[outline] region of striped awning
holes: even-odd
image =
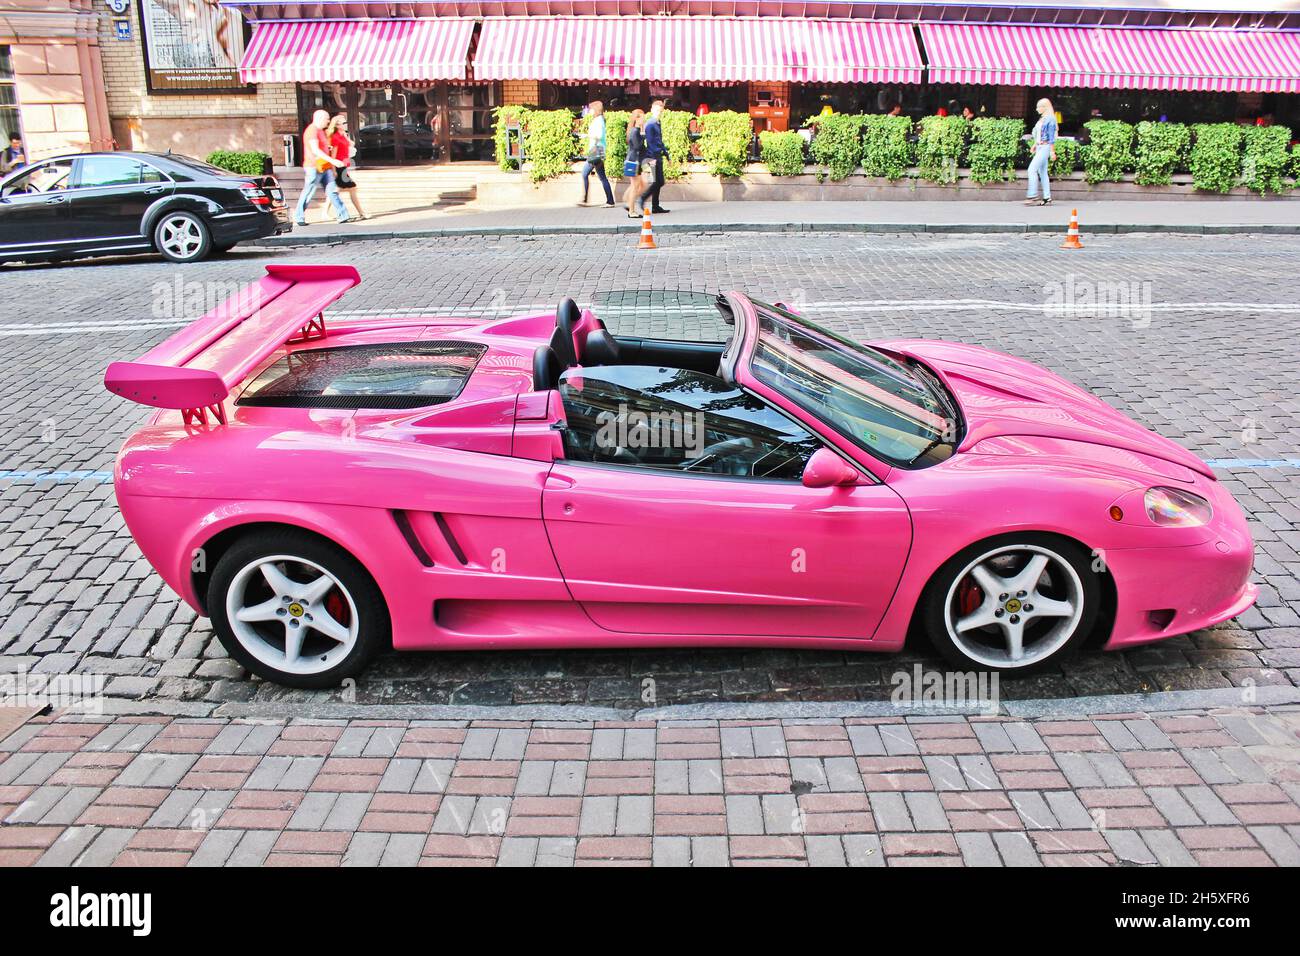
[[[1300,33],[1274,30],[1180,29],[939,23],[922,23],[919,28],[929,63],[930,82],[943,83],[1204,91],[1266,92],[1300,92]]]
[[[735,82],[748,81],[920,83],[922,65],[911,24],[890,21],[690,17],[545,17],[485,19],[474,60],[475,78],[485,80],[505,79],[694,82]]]
[[[473,19],[436,19],[334,20],[294,20],[258,22],[240,67],[241,80],[250,83],[277,82],[378,82],[464,79],[467,74],[467,56],[474,25]]]

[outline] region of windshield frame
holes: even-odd
[[[747,387],[760,392],[770,399],[788,404],[847,443],[854,452],[860,452],[885,466],[909,470],[919,470],[939,464],[955,455],[966,433],[966,424],[960,404],[935,370],[913,359],[897,358],[875,347],[849,339],[783,307],[768,304],[737,293],[729,293],[728,298],[743,308],[733,309],[742,320],[736,326],[739,348],[733,374]],[[863,352],[892,372],[902,374],[931,397],[941,411],[934,413],[946,416],[952,423],[951,439],[936,440],[911,459],[897,457],[856,437],[814,404],[769,382],[755,371],[754,364],[763,336],[760,332],[760,308],[778,321],[802,333],[850,353]],[[936,457],[929,453],[935,448],[947,446],[952,450],[947,455]]]

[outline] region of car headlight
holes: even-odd
[[[1147,490],[1144,496],[1144,503],[1147,516],[1155,525],[1169,527],[1195,527],[1207,524],[1213,516],[1213,508],[1207,500],[1193,493],[1169,487],[1154,487]]]

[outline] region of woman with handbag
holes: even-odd
[[[615,203],[611,187],[607,177],[604,164],[606,148],[606,123],[603,113],[603,102],[594,100],[589,106],[589,123],[587,131],[587,145],[584,164],[582,168],[582,199],[579,205],[584,206],[588,205],[588,185],[590,173],[595,170],[603,187],[606,199],[605,206],[613,208]]]
[[[351,157],[356,149],[348,133],[348,122],[345,114],[340,113],[333,117],[326,131],[332,156],[343,163],[336,171],[336,185],[341,194],[348,197],[356,211],[355,219],[363,220],[368,218],[361,205],[356,183],[351,174],[353,164]]]
[[[635,209],[635,204],[645,184],[641,171],[644,156],[645,142],[643,129],[645,113],[642,109],[634,109],[629,117],[626,134],[627,148],[623,174],[629,181],[629,185],[623,196],[623,201],[627,205],[629,218],[640,218],[640,211]]]

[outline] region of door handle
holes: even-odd
[[[48,198],[44,201],[47,204],[59,204],[67,202],[67,197],[61,195]]]
[[[147,189],[145,191],[146,194],[151,195],[161,194],[164,190],[164,186],[155,186]]]
[[[559,475],[552,473],[547,476],[546,483],[547,488],[553,490],[564,490],[572,488],[576,483],[573,479],[563,475]]]

